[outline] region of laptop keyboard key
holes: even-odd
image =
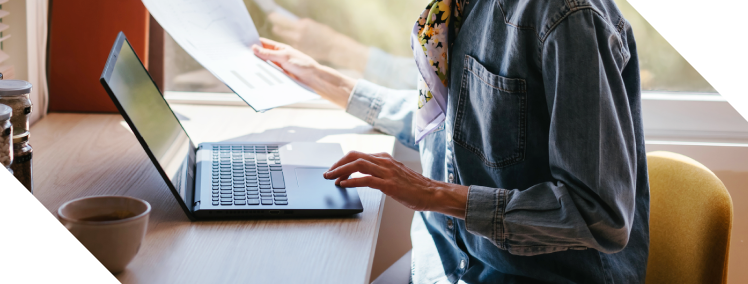
[[[263,199],[261,201],[263,206],[264,205],[272,205],[273,203],[274,202],[270,199]]]
[[[275,204],[278,205],[286,205],[289,203],[286,201],[276,201]]]
[[[282,171],[273,171],[275,172],[271,172],[273,189],[274,188],[280,189],[284,189],[285,188],[285,184],[284,180],[283,173]]]
[[[287,197],[275,197],[275,200],[278,201],[286,201],[288,200]]]

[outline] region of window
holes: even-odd
[[[354,77],[366,77],[365,59],[358,59],[356,53],[344,57],[337,51],[334,56],[329,55],[331,48],[325,44],[340,41],[351,46],[359,45],[364,48],[375,47],[400,59],[407,64],[412,54],[410,47],[409,36],[413,23],[426,4],[427,0],[380,0],[376,1],[356,0],[267,0],[244,0],[246,5],[261,36],[285,42],[284,36],[272,30],[279,23],[268,18],[269,12],[274,4],[301,18],[309,18],[320,25],[303,33],[302,37],[297,37],[297,47],[311,55],[322,63],[336,68]],[[716,92],[707,81],[656,32],[625,0],[615,0],[621,10],[633,27],[640,59],[641,81],[643,91],[698,93],[712,93]],[[172,91],[227,93],[231,92],[227,87],[196,62],[187,54],[167,35],[165,45],[165,90]],[[354,40],[349,42],[339,38],[331,40],[329,36],[315,37],[321,34],[339,34]]]
[[[693,92],[716,92],[712,87],[676,50],[625,0],[615,0],[619,8],[630,23],[634,31],[640,62],[641,84],[643,90],[650,91]]]

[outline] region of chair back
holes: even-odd
[[[688,157],[671,152],[658,151],[647,154],[650,189],[650,248],[646,279],[646,283],[727,283],[728,255],[733,214],[731,197],[723,184],[715,174],[703,165]]]

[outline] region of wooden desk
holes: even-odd
[[[32,143],[35,154],[35,195],[54,215],[62,203],[78,197],[94,195],[125,195],[141,198],[150,202],[153,208],[145,241],[138,254],[123,273],[116,275],[122,283],[368,283],[384,200],[381,192],[370,189],[358,189],[365,211],[354,218],[332,219],[214,221],[190,222],[185,215],[120,115],[52,113],[32,127]],[[341,143],[344,151],[357,150],[365,152],[392,152],[395,138],[376,133],[365,123],[339,110],[299,109],[276,109],[263,114],[256,113],[247,107],[172,105],[195,143],[210,141],[312,141]]]

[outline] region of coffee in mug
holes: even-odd
[[[136,255],[140,247],[146,232],[151,207],[149,203],[140,199],[124,196],[93,196],[76,199],[63,204],[58,210],[58,217],[61,222],[108,270],[114,274],[121,272]]]

